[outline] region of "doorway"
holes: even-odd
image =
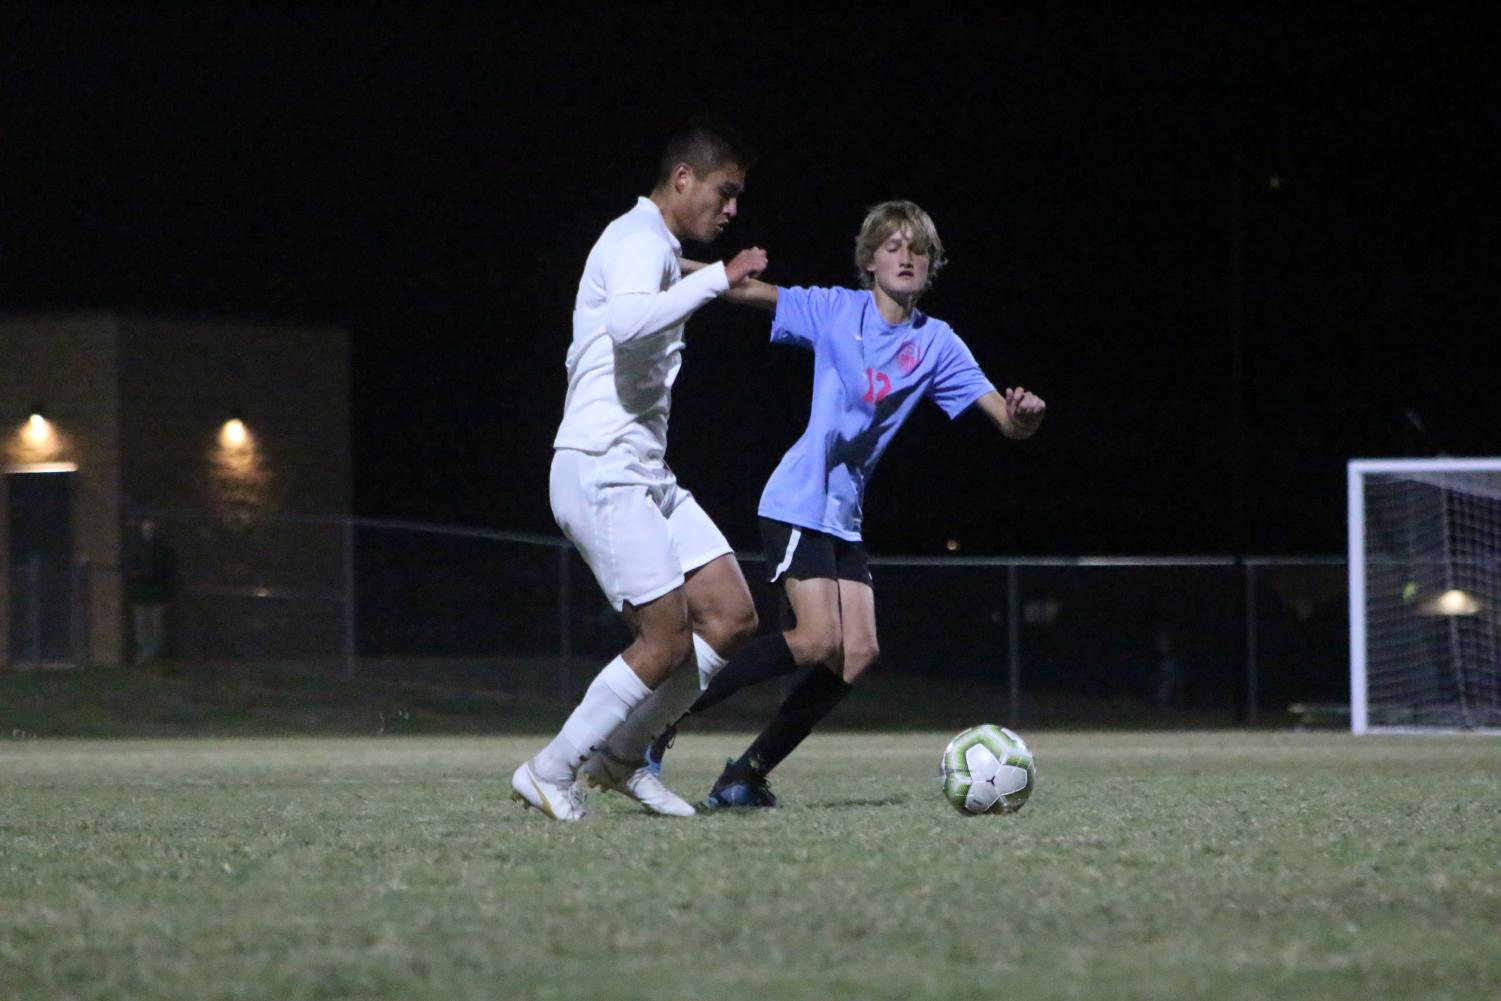
[[[74,489],[76,472],[51,468],[36,471],[23,469],[6,473],[9,551],[9,648],[13,663],[29,665],[78,663],[81,644],[77,603],[81,592],[74,564]]]

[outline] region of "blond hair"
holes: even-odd
[[[916,203],[905,200],[890,200],[872,207],[865,217],[855,243],[855,261],[859,283],[864,288],[872,287],[874,280],[869,269],[877,249],[893,233],[899,231],[906,233],[914,252],[929,254],[929,285],[946,262],[944,247],[931,217]]]

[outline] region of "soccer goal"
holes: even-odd
[[[1501,459],[1391,460],[1355,460],[1348,463],[1349,573],[1352,731],[1483,731],[1501,734],[1501,467]]]

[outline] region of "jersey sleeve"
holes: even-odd
[[[955,419],[978,399],[995,388],[982,371],[969,348],[951,329],[946,329],[938,357],[928,394],[950,419]]]
[[[709,264],[663,291],[664,270],[671,266],[667,258],[672,251],[664,242],[647,234],[639,234],[621,242],[603,263],[606,331],[614,342],[619,343],[654,334],[681,324],[698,308],[729,288],[723,262]]]
[[[814,287],[779,287],[776,310],[773,317],[770,340],[774,343],[792,344],[811,350],[825,334],[836,312],[840,290]]]

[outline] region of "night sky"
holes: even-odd
[[[664,136],[689,115],[712,111],[739,124],[760,151],[737,221],[717,248],[688,247],[695,257],[725,257],[753,242],[769,249],[773,282],[850,284],[852,237],[868,205],[893,196],[915,199],[934,215],[952,259],[922,307],[954,325],[998,385],[1025,384],[1049,401],[1049,421],[1032,442],[1006,442],[976,413],[951,423],[926,404],[896,440],[867,494],[865,534],[873,552],[937,552],[954,536],[968,553],[1320,553],[1343,547],[1344,460],[1361,455],[1501,454],[1497,280],[1498,76],[1482,44],[1497,24],[1379,15],[1000,16],[799,15],[725,6],[549,7],[545,16],[441,5],[420,13],[298,12],[247,7],[7,5],[0,9],[0,222],[0,311],[107,309],[138,313],[337,325],[353,333],[356,514],[555,533],[545,496],[551,437],[561,412],[573,295],[586,254],[601,228],[648,190]],[[759,488],[806,420],[811,355],[766,344],[766,315],[717,302],[694,317],[674,402],[669,460],[738,547],[753,548]]]

